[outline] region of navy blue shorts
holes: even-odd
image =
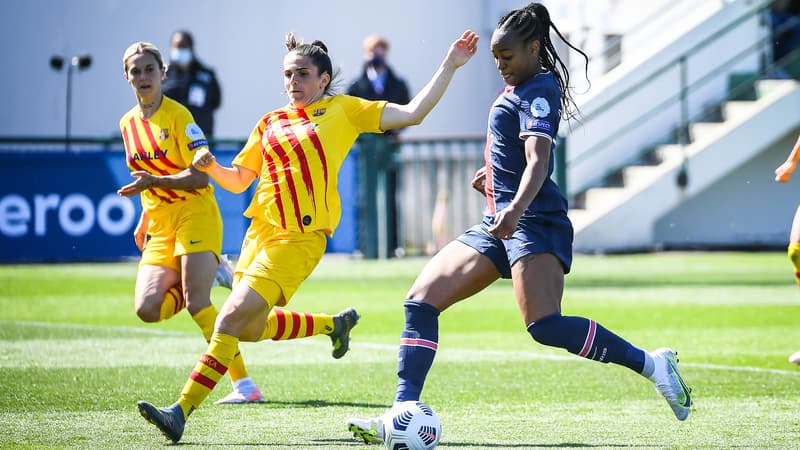
[[[511,279],[511,267],[519,259],[530,254],[550,253],[557,257],[560,261],[566,274],[570,272],[572,259],[573,227],[566,214],[536,214],[534,217],[522,217],[511,239],[503,240],[491,235],[488,230],[494,221],[494,216],[484,216],[483,222],[470,228],[456,239],[473,248],[481,254],[487,256],[495,265],[503,278]]]

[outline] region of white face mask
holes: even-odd
[[[170,52],[170,60],[171,62],[180,66],[187,66],[192,60],[192,51],[187,48],[172,48]]]

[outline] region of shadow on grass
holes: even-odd
[[[277,448],[323,448],[365,446],[364,442],[352,438],[347,439],[316,439],[310,440],[306,443],[302,443],[294,442],[289,444],[270,442],[262,442],[214,443],[204,442],[203,445],[211,445],[215,447],[254,447]],[[461,447],[472,448],[523,448],[527,449],[532,448],[595,448],[599,447],[608,448],[630,448],[630,445],[612,444],[558,443],[559,444],[546,444],[524,443],[515,444],[456,442],[443,442],[437,447],[448,448],[457,448]],[[186,442],[180,442],[174,446],[187,445],[199,445],[202,443]],[[373,444],[369,446],[380,449],[385,447]],[[164,443],[165,446],[173,446],[173,444]],[[637,448],[645,448],[649,446],[640,446]]]
[[[300,408],[338,407],[351,407],[383,409],[388,408],[387,404],[383,403],[379,404],[366,403],[362,402],[347,402],[343,401],[337,402],[333,402],[325,400],[308,400],[292,401],[268,400],[259,404],[249,404],[256,407],[259,405],[299,407]],[[240,405],[231,405],[234,406],[242,406]],[[224,407],[228,405],[220,405]]]

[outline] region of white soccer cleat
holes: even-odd
[[[232,264],[227,255],[224,254],[220,256],[220,261],[216,271],[215,278],[212,287],[221,286],[232,290],[232,285],[234,277],[234,272]]]
[[[218,405],[223,404],[237,404],[260,403],[264,403],[265,401],[263,395],[258,387],[254,387],[253,389],[246,393],[236,390],[235,390],[226,396],[213,403]]]
[[[362,439],[366,444],[383,444],[384,432],[382,417],[368,419],[350,418],[346,421],[349,431],[353,432],[354,437]]]
[[[798,351],[789,356],[788,361],[792,363],[800,365],[800,351]]]
[[[664,397],[672,409],[677,419],[683,421],[689,416],[693,402],[691,398],[691,389],[684,382],[678,367],[677,353],[669,348],[659,348],[650,354],[654,361],[654,371],[650,378],[655,384],[655,390]]]

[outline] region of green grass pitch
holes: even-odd
[[[563,313],[588,316],[645,349],[669,345],[678,351],[685,380],[694,388],[695,409],[687,421],[679,423],[650,383],[625,368],[582,360],[562,350],[546,348],[533,341],[525,331],[508,281],[501,281],[440,317],[440,347],[422,398],[438,411],[443,423],[442,449],[617,448],[797,448],[800,444],[800,367],[788,363],[787,356],[800,348],[800,291],[795,285],[786,253],[672,253],[606,256],[577,256],[566,286]],[[161,434],[138,415],[135,405],[141,398],[164,406],[174,401],[206,344],[186,312],[166,322],[145,325],[133,314],[134,263],[0,266],[0,448],[160,448],[166,444]],[[334,313],[354,305],[363,316],[352,336],[351,350],[342,360],[331,359],[329,338],[322,336],[290,342],[243,343],[241,348],[251,374],[269,399],[264,405],[216,406],[211,403],[231,391],[227,376],[189,421],[180,448],[350,449],[373,448],[353,439],[343,426],[346,417],[378,415],[391,403],[394,394],[397,344],[403,323],[402,298],[425,260],[361,261],[327,256],[288,306],[299,311]],[[214,303],[220,306],[228,291],[214,287]]]

